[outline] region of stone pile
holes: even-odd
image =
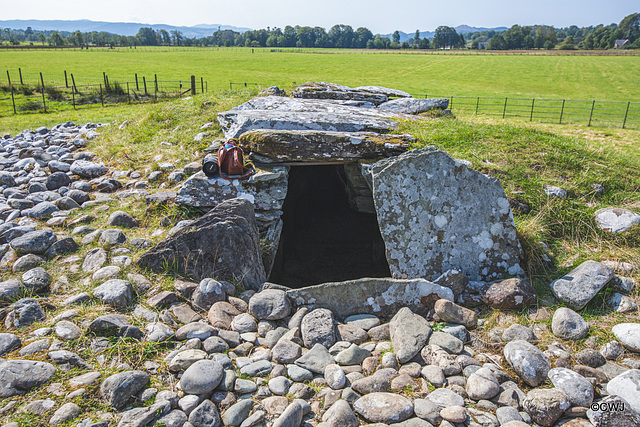
[[[640,324],[631,317],[611,329],[615,340],[601,341],[578,311],[604,290],[614,311],[630,313],[638,310],[633,298],[634,280],[615,273],[628,265],[588,261],[548,285],[556,298],[565,305],[554,312],[543,308],[529,310],[531,327],[518,324],[513,316],[507,324],[479,318],[478,306],[523,311],[537,302],[537,294],[525,279],[500,277],[520,274],[519,248],[508,203],[498,183],[433,148],[403,153],[411,139],[396,135],[378,145],[371,134],[351,134],[374,158],[391,156],[366,167],[350,163],[353,205],[376,211],[382,232],[393,249],[387,254],[396,278],[362,279],[294,289],[267,282],[269,261],[260,245],[266,230],[277,242],[279,214],[287,190],[288,167],[273,164],[244,182],[209,180],[198,174],[198,165],[186,165],[182,170],[168,163],[159,166],[167,174],[163,187],[181,182],[187,174],[192,176],[180,189],[176,201],[214,208],[198,220],[179,222],[167,234],[170,236],[136,259],[158,234],[141,228],[141,220],[109,204],[131,195],[166,202],[172,198],[169,192],[146,193],[149,181],[161,181],[166,174],[109,170],[91,152],[80,150],[97,135],[97,125],[75,126],[72,122],[0,139],[0,316],[4,322],[0,333],[0,415],[4,427],[32,424],[74,426],[518,426],[619,427],[640,425]],[[389,120],[382,108],[362,104],[403,94],[375,87],[349,88],[319,84],[327,90],[299,90],[301,98],[260,97],[232,111],[296,111],[297,108],[318,108],[323,113],[355,108],[363,121]],[[436,228],[458,252],[451,259],[424,244],[424,254],[411,255],[436,258],[439,263],[416,263],[400,249],[412,238],[393,240],[392,221],[405,227]],[[476,205],[473,195],[481,187],[486,194],[483,206],[466,214],[485,217],[485,230],[480,223],[464,224],[456,213],[466,205],[446,204],[449,197]],[[258,147],[265,142],[284,141],[281,130],[252,131],[244,139]],[[183,269],[197,280],[177,279],[161,285],[150,270]],[[432,204],[403,204],[394,178],[418,183],[407,195]],[[314,92],[347,92],[350,98],[344,101],[312,99]],[[392,202],[414,213],[405,223],[392,215]],[[427,224],[417,222],[428,209],[441,209]],[[309,145],[318,142],[316,130],[300,137]],[[97,214],[107,218],[104,228],[93,228]],[[418,165],[427,164],[434,181],[429,181]],[[372,95],[368,101],[351,99],[365,92]],[[434,182],[456,190],[446,194]],[[391,173],[401,161],[407,170]],[[339,146],[343,137],[329,134]],[[151,352],[126,353],[143,348]]]

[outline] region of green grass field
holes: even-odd
[[[273,52],[269,49],[233,48],[198,48],[173,50],[146,48],[122,49],[46,51],[0,51],[0,83],[6,83],[6,70],[10,71],[14,83],[18,80],[18,68],[22,69],[25,79],[31,83],[39,80],[39,72],[43,73],[46,82],[64,83],[64,71],[74,74],[77,84],[101,83],[103,71],[113,80],[132,81],[135,73],[148,79],[157,74],[159,80],[187,80],[191,74],[208,81],[209,90],[227,88],[230,82],[257,83],[262,86],[299,84],[308,81],[322,80],[351,85],[380,85],[402,89],[416,96],[432,95],[447,96],[496,96],[634,101],[640,100],[640,56],[508,55],[480,55],[430,54],[397,51],[337,50],[313,50],[309,51],[285,50]]]

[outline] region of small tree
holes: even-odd
[[[400,41],[400,34],[398,30],[397,30],[393,33],[392,37],[392,41],[395,43],[399,43]]]
[[[57,31],[52,31],[52,32],[48,39],[49,45],[58,46],[62,46],[64,45],[64,41],[60,35]]]
[[[418,30],[416,30],[414,37],[414,48],[418,48],[420,43],[420,31]]]

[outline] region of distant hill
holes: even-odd
[[[506,31],[509,27],[498,27],[492,28],[478,27],[474,27],[466,25],[458,25],[460,26],[454,27],[459,34],[463,34],[471,32],[487,31],[491,30],[496,31]],[[404,42],[411,38],[415,37],[415,32],[407,33],[399,31],[400,37],[400,42]],[[420,38],[433,38],[435,34],[435,31],[420,31]],[[381,34],[381,37],[387,37],[390,39],[392,39],[393,32],[388,34]]]
[[[182,32],[185,37],[200,37],[209,36],[219,28],[224,31],[228,29],[242,33],[251,29],[235,26],[212,24],[201,24],[190,27],[176,26],[161,24],[151,24],[81,20],[0,20],[0,28],[23,29],[30,27],[35,30],[46,30],[67,31],[71,32],[77,30],[83,32],[102,31],[120,35],[133,36],[137,34],[138,30],[142,27],[149,27],[155,30],[159,30],[163,29],[167,31],[177,30]]]

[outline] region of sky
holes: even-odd
[[[320,26],[327,29],[336,24],[346,24],[356,28],[364,25],[375,33],[387,33],[395,31],[413,32],[417,29],[424,31],[432,31],[440,25],[455,26],[464,24],[477,27],[489,27],[542,24],[563,27],[572,25],[583,26],[616,23],[631,13],[640,12],[640,2],[633,0],[457,0],[450,1],[432,0],[253,0],[109,0],[105,2],[94,0],[0,0],[0,19],[7,20],[18,19],[67,20],[84,19],[113,22],[134,22],[148,24],[166,24],[178,26],[191,26],[199,24],[217,24],[251,28],[282,27],[287,25]]]

